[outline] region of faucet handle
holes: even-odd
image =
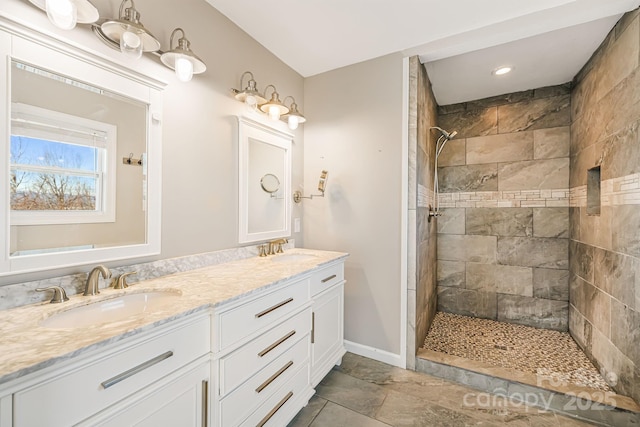
[[[263,244],[258,246],[259,252],[259,257],[265,257],[267,256],[266,249],[265,245]]]
[[[281,242],[279,242],[278,245],[276,252],[277,253],[284,253],[283,248],[283,243]]]
[[[49,290],[53,290],[54,292],[52,299],[51,298],[50,303],[62,303],[69,300],[64,289],[60,286],[50,286],[52,287],[40,288],[36,288],[35,290],[39,292],[41,292]]]
[[[137,274],[138,273],[135,271],[129,272],[121,274],[114,283],[113,289],[124,289],[128,287],[129,286],[126,282],[126,277],[130,275]]]

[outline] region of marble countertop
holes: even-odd
[[[171,321],[230,302],[236,299],[306,274],[331,262],[348,257],[346,253],[295,248],[283,254],[309,254],[313,257],[287,262],[274,262],[279,255],[264,257],[253,257],[134,283],[125,290],[101,289],[99,295],[93,296],[74,295],[68,302],[60,304],[41,303],[0,311],[0,384],[15,379],[91,350],[113,343]],[[141,313],[122,321],[103,324],[97,326],[62,329],[53,329],[40,326],[41,321],[59,312],[94,302],[119,296],[124,294],[145,292],[150,290],[179,291],[182,295],[168,306],[150,313]]]

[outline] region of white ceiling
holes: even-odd
[[[579,71],[623,13],[640,6],[639,0],[330,0],[205,0],[305,78],[310,76],[396,52],[409,56],[418,55],[427,68],[438,103],[444,105],[567,82]],[[491,75],[491,71],[503,64],[515,66],[514,72],[500,78]]]

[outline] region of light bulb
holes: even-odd
[[[121,52],[135,59],[141,58],[142,54],[142,42],[140,37],[136,34],[130,31],[124,31],[120,37],[120,48]]]
[[[288,127],[292,130],[294,130],[298,128],[299,122],[299,117],[294,115],[290,115],[288,118]]]
[[[68,30],[72,29],[76,26],[77,18],[77,9],[75,3],[71,0],[46,0],[45,5],[46,12],[49,19],[53,24],[62,29]]]
[[[271,119],[276,121],[280,119],[280,110],[277,106],[271,105],[268,110],[268,114]]]
[[[175,61],[175,71],[177,76],[180,81],[187,82],[191,80],[193,75],[193,63],[188,59],[184,57],[178,57]]]

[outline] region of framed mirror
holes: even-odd
[[[293,136],[247,118],[238,116],[239,133],[239,243],[245,243],[290,236],[291,210],[291,148]]]
[[[6,101],[0,111],[0,128],[8,129],[0,138],[3,153],[0,164],[1,183],[0,204],[4,212],[0,232],[5,243],[0,251],[0,275],[4,275],[158,254],[160,250],[161,84],[130,72],[82,51],[42,38],[37,41],[6,31],[0,25],[0,52],[4,61],[0,74],[0,93]]]

